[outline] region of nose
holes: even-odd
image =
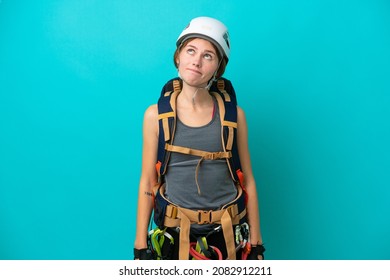
[[[193,57],[193,61],[192,63],[194,66],[199,68],[201,65],[201,55],[196,55]]]

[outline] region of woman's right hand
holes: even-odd
[[[153,260],[153,254],[150,249],[146,248],[138,249],[134,248],[134,260]]]

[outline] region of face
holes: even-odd
[[[197,38],[190,41],[181,49],[176,62],[181,77],[185,82],[191,86],[200,87],[205,87],[214,74],[218,67],[218,63],[219,61],[216,49],[214,48],[213,44],[206,40]]]

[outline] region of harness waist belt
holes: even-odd
[[[169,200],[165,198],[164,193],[165,186],[163,184],[157,191],[156,195],[159,195],[170,203],[166,207],[164,222],[164,226],[169,227],[180,227],[179,260],[188,260],[190,246],[189,237],[191,224],[221,224],[222,229],[226,245],[228,259],[232,260],[236,259],[236,254],[233,231],[233,225],[237,225],[246,215],[246,207],[239,207],[239,205],[244,205],[241,200],[244,199],[243,193],[241,187],[238,187],[238,194],[235,200],[218,210],[193,210],[180,207],[169,202]]]
[[[239,224],[240,220],[245,217],[246,213],[246,208],[240,213],[238,213],[238,205],[236,204],[231,205],[224,209],[212,211],[212,210],[207,211],[201,210],[192,210],[180,207],[171,204],[167,206],[164,222],[164,225],[168,227],[175,227],[179,226],[181,217],[184,215],[190,220],[191,224],[195,223],[200,224],[221,224],[221,219],[224,213],[228,212],[232,220],[233,225]]]

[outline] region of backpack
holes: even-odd
[[[237,103],[235,91],[230,81],[224,78],[220,78],[210,87],[210,93],[217,99],[220,115],[222,131],[222,144],[224,156],[221,158],[225,158],[233,181],[241,185],[246,197],[244,182],[244,178],[239,157],[237,143]],[[159,183],[164,182],[164,176],[167,171],[168,162],[172,149],[172,145],[175,132],[176,120],[176,99],[182,88],[182,80],[179,78],[173,78],[166,83],[162,88],[160,97],[157,104],[158,109],[159,133],[157,161],[156,166],[159,178]],[[212,157],[219,155],[210,155]]]
[[[189,250],[190,246],[189,242],[190,226],[193,223],[203,224],[208,223],[216,223],[221,225],[227,250],[228,259],[235,259],[236,250],[233,232],[230,230],[234,224],[237,227],[247,222],[246,214],[247,196],[244,184],[244,178],[239,157],[237,143],[237,102],[234,88],[229,80],[222,78],[218,79],[210,88],[210,93],[216,98],[219,110],[221,125],[221,138],[223,151],[217,152],[210,152],[182,147],[173,145],[176,123],[176,99],[182,88],[182,80],[179,78],[175,78],[168,81],[162,88],[160,97],[157,104],[158,108],[159,135],[158,142],[158,150],[156,168],[158,175],[158,183],[154,188],[154,221],[157,226],[162,229],[166,227],[180,227],[179,250],[179,259],[188,259]],[[167,168],[171,152],[177,152],[199,156],[201,158],[199,162],[203,159],[225,159],[232,179],[237,184],[238,195],[233,201],[223,206],[220,210],[212,211],[203,211],[186,209],[173,204],[164,195],[165,183],[164,175],[167,173]]]

